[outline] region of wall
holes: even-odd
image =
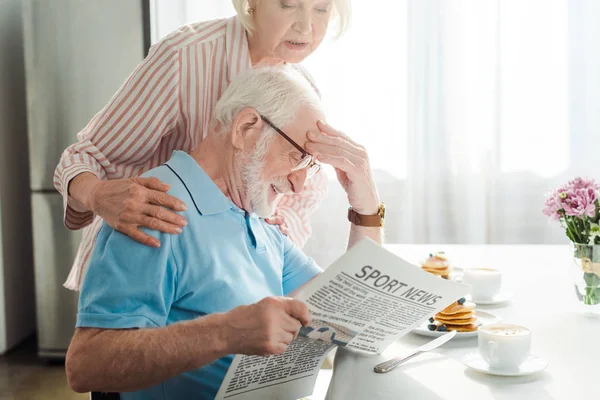
[[[33,273],[33,266],[28,158],[24,65],[22,31],[21,0],[1,0],[0,5],[0,354],[17,344],[23,339],[35,331],[35,319]]]
[[[191,0],[150,0],[150,7],[151,29],[151,40],[153,44],[182,25],[189,23],[200,21],[205,21],[222,18],[226,18],[235,15],[235,10],[230,0],[205,1]]]

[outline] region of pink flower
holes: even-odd
[[[586,188],[571,189],[560,194],[560,197],[563,198],[562,203],[564,206],[565,215],[571,216],[584,217],[582,216],[594,217],[596,212],[596,194],[595,189],[589,186]]]
[[[594,180],[592,179],[584,179],[580,177],[578,177],[568,182],[567,187],[567,188],[571,188],[576,190],[580,189],[584,189],[591,188],[594,190],[599,190],[600,186],[596,184]]]
[[[561,204],[560,193],[559,191],[554,191],[547,195],[547,196],[543,210],[543,214],[551,218],[551,220],[555,220],[558,221],[563,215],[559,212],[563,209],[563,205]]]
[[[596,214],[596,203],[600,201],[600,185],[596,184],[593,179],[585,179],[577,177],[558,189],[549,193],[546,198],[543,210],[543,214],[549,217],[553,220],[559,220],[566,216],[581,218],[585,216],[593,218]]]

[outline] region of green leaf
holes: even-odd
[[[571,241],[575,243],[576,243],[576,241],[574,237],[573,238],[569,229],[566,229],[566,234]]]
[[[600,278],[596,275],[593,273],[584,273],[584,279],[588,287],[596,288],[596,287],[600,286]]]

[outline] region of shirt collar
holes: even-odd
[[[225,212],[232,208],[237,208],[223,193],[213,181],[200,166],[197,161],[185,152],[181,151],[174,151],[170,159],[166,164],[178,177],[187,189],[193,201],[196,208],[200,214],[205,215],[215,214]]]
[[[239,75],[252,68],[246,32],[245,28],[236,15],[228,19],[225,39],[227,55],[227,80],[230,82]]]

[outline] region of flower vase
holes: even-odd
[[[589,245],[573,243],[573,263],[571,269],[571,277],[578,300],[582,303],[585,309],[594,313],[600,313],[600,245]]]

